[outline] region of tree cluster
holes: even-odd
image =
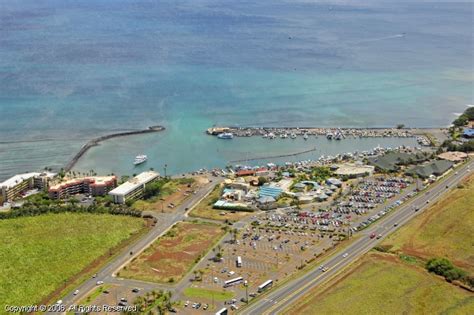
[[[466,109],[464,113],[460,115],[457,119],[453,121],[453,125],[457,127],[461,127],[466,125],[469,121],[470,120],[474,120],[474,107],[468,107],[470,108]]]
[[[428,271],[444,277],[448,282],[453,282],[451,281],[459,280],[467,284],[472,286],[472,277],[468,277],[466,272],[454,266],[448,259],[444,258],[431,258],[426,264],[426,268]]]

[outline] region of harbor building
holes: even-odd
[[[148,171],[140,174],[131,179],[109,192],[109,195],[113,197],[114,203],[123,204],[128,200],[133,200],[141,198],[143,195],[146,185],[155,181],[160,177],[159,173],[152,171]]]
[[[474,128],[465,128],[463,131],[463,137],[468,138],[474,138]]]
[[[8,179],[0,184],[1,193],[0,198],[0,204],[3,204],[5,202],[10,202],[21,197],[27,191],[32,189],[36,189],[43,190],[47,188],[50,182],[56,175],[55,173],[45,172],[32,172],[30,173],[18,174]]]
[[[371,165],[365,165],[361,163],[344,163],[346,164],[337,165],[337,169],[335,170],[335,174],[339,176],[347,176],[351,178],[367,176],[371,176],[374,173],[375,167]]]
[[[49,188],[48,193],[49,197],[53,199],[60,199],[77,194],[81,193],[90,195],[95,196],[104,196],[110,191],[117,186],[117,176],[95,176],[91,177],[78,178],[70,179],[62,182]]]

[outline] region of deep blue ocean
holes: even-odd
[[[89,138],[119,130],[144,128],[161,123],[167,128],[166,133],[115,140],[93,149],[78,165],[78,169],[94,169],[105,172],[132,172],[131,161],[136,154],[145,153],[151,157],[146,167],[161,168],[166,162],[174,173],[201,167],[221,166],[231,159],[249,155],[298,151],[312,145],[302,141],[268,146],[258,139],[223,143],[202,133],[205,129],[214,125],[355,126],[363,127],[404,125],[423,127],[447,125],[470,104],[474,104],[473,3],[462,3],[414,1],[407,2],[389,1],[176,1],[129,0],[91,1],[20,1],[0,0],[0,180],[14,173],[64,165]],[[341,143],[333,153],[358,148],[359,144]],[[360,146],[364,148],[376,145],[375,140]],[[325,145],[321,145],[320,154],[327,154]]]

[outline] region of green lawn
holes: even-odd
[[[427,272],[421,267],[401,261],[398,257],[389,254],[371,253],[366,255],[358,262],[356,266],[345,272],[340,278],[326,286],[325,291],[311,291],[299,303],[288,310],[288,314],[474,314],[474,295],[464,290],[450,284],[436,276]]]
[[[50,214],[33,217],[25,217],[0,221],[0,307],[6,304],[17,305],[26,305],[39,302],[60,287],[99,257],[107,253],[113,247],[118,245],[133,234],[139,232],[144,226],[142,219],[123,216],[87,214],[60,213],[62,214]]]
[[[390,248],[390,251],[402,252],[412,256],[416,256],[424,259],[428,259],[434,257],[447,257],[458,266],[471,272],[474,272],[474,239],[473,235],[474,231],[474,175],[470,179],[464,182],[461,188],[454,188],[446,198],[434,204],[426,211],[386,239],[382,244]]]
[[[202,298],[210,300],[214,299],[216,301],[223,301],[232,299],[234,296],[233,292],[223,291],[212,290],[208,289],[193,287],[188,287],[184,289],[184,293],[187,297],[192,298]]]

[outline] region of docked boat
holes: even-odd
[[[332,140],[334,136],[333,133],[329,132],[326,134],[326,138],[329,140]]]
[[[307,140],[309,136],[307,136],[309,135],[305,133],[303,137],[304,140]]]
[[[134,165],[138,165],[143,163],[147,161],[148,159],[147,155],[137,155],[135,158],[134,162],[133,163]]]
[[[233,139],[234,135],[231,133],[230,133],[224,132],[226,133],[222,133],[217,136],[220,139]]]
[[[280,138],[284,139],[288,138],[288,136],[285,132],[284,134],[282,134],[281,133]]]
[[[274,139],[275,138],[275,134],[273,133],[269,133],[268,136],[269,139]]]
[[[291,133],[290,138],[292,139],[296,139],[296,137],[297,137],[295,133]]]

